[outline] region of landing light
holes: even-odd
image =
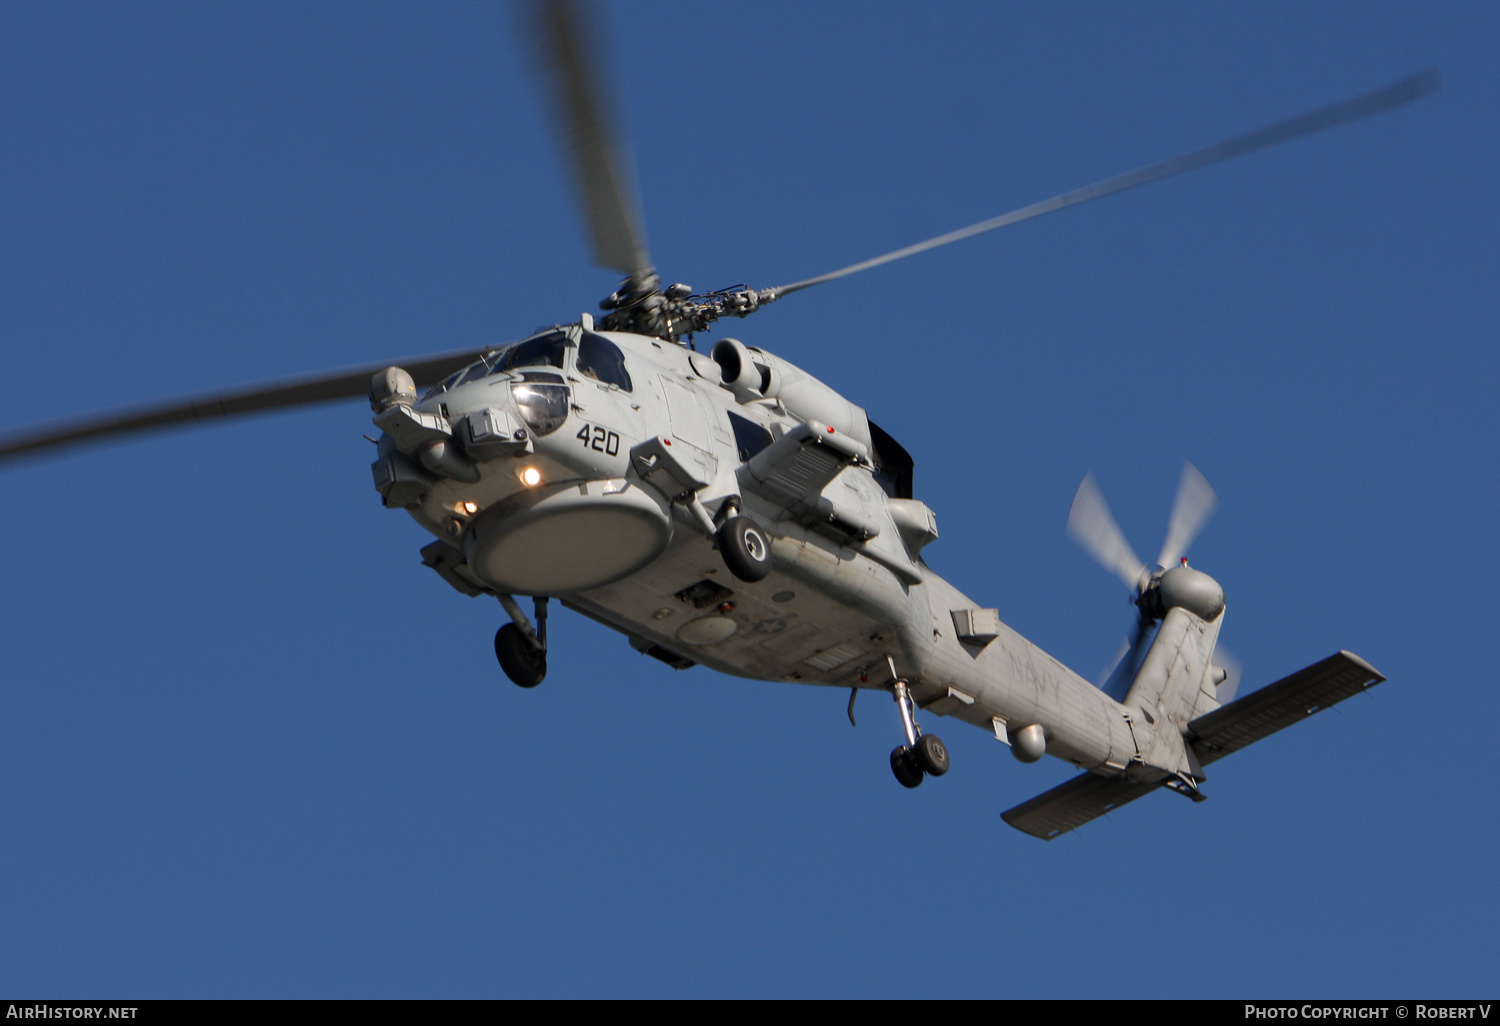
[[[464,501],[461,505],[464,512],[470,515],[476,513],[479,507],[474,501]]]
[[[534,467],[526,467],[521,472],[520,477],[523,483],[528,487],[536,487],[541,481],[542,477],[540,471]]]

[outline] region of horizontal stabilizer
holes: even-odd
[[[1188,738],[1201,764],[1211,763],[1385,680],[1381,674],[1358,656],[1343,651],[1192,721],[1188,725]]]
[[[1044,840],[1051,840],[1160,787],[1160,782],[1139,782],[1120,777],[1107,777],[1092,773],[1085,773],[1003,813],[1002,819],[1015,828]]]

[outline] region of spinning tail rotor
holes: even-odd
[[[1122,581],[1131,592],[1131,600],[1137,609],[1136,621],[1099,686],[1117,700],[1122,699],[1139,670],[1153,632],[1165,613],[1160,592],[1162,573],[1180,563],[1186,565],[1186,553],[1217,507],[1217,496],[1202,474],[1190,463],[1185,462],[1162,548],[1155,567],[1148,566],[1137,556],[1110,511],[1091,473],[1086,475],[1077,492],[1068,518],[1068,534],[1100,564]],[[1224,685],[1238,686],[1239,662],[1230,658],[1221,660],[1227,675]]]

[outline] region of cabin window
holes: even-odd
[[[875,423],[868,422],[874,449],[873,455],[875,464],[874,477],[890,498],[913,499],[913,482],[914,462],[905,449]]]
[[[742,462],[747,462],[756,454],[770,445],[772,441],[770,433],[763,427],[731,411],[728,415],[731,424],[739,457]]]
[[[632,391],[632,383],[622,351],[614,343],[603,337],[595,334],[585,333],[581,340],[576,361],[577,370],[584,376],[608,384],[612,384],[627,392]]]

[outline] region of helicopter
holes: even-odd
[[[1118,701],[1060,665],[931,572],[920,553],[937,538],[936,515],[912,495],[910,454],[839,393],[770,351],[725,338],[701,354],[691,344],[723,317],[743,317],[803,289],[1026,219],[1388,109],[1436,89],[1429,74],[821,276],[770,289],[739,288],[703,294],[660,279],[648,255],[634,194],[603,115],[573,8],[551,3],[540,12],[556,95],[579,174],[598,261],[626,275],[597,320],[587,314],[508,346],[396,361],[99,419],[4,440],[6,457],[135,430],[368,394],[379,431],[373,483],[385,507],[406,510],[430,536],[421,559],[461,594],[497,598],[508,617],[494,638],[497,658],[512,681],[534,687],[545,677],[549,599],[618,630],[640,651],[681,669],[695,663],[738,676],[850,688],[850,719],[859,690],[885,691],[895,699],[902,737],[890,760],[897,779],[910,788],[948,771],[946,748],[918,724],[918,716],[954,716],[992,733],[1025,762],[1049,753],[1087,771],[1069,791],[1013,811],[1012,824],[1049,837],[1077,817],[1164,786],[1200,798],[1204,764],[1299,717],[1381,679],[1365,663],[1346,655],[1256,693],[1267,708],[1231,703],[1230,674],[1213,663],[1224,598],[1216,583],[1185,563],[1196,485],[1187,488],[1156,566],[1122,556],[1117,531],[1084,489],[1075,505],[1083,536],[1131,589],[1140,616],[1126,662],[1133,686]]]

